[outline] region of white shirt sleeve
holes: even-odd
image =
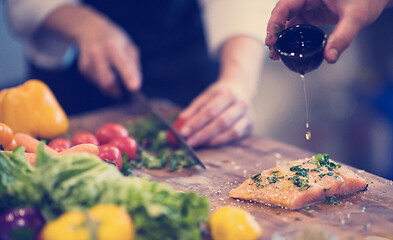
[[[69,61],[73,51],[72,48],[71,43],[55,34],[45,31],[39,31],[39,27],[49,14],[58,7],[64,4],[73,4],[78,2],[78,0],[6,0],[6,4],[7,16],[9,20],[11,29],[16,35],[21,37],[26,43],[25,50],[27,56],[26,57],[36,65],[45,68],[55,68],[63,66]]]
[[[201,6],[209,51],[213,57],[217,57],[219,51],[224,42],[235,35],[247,35],[259,39],[263,45],[266,34],[267,23],[272,10],[276,4],[276,0],[199,0]]]

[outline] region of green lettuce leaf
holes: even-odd
[[[96,156],[89,154],[76,154],[53,157],[41,152],[37,156],[37,165],[35,179],[37,185],[42,186],[44,194],[41,208],[45,210],[47,216],[56,216],[65,211],[80,208],[87,208],[100,203],[109,203],[124,206],[130,214],[135,224],[138,239],[201,239],[200,223],[207,221],[209,206],[208,198],[193,192],[186,193],[175,190],[167,184],[150,181],[146,178],[128,177],[123,176],[114,166],[105,163]]]
[[[0,155],[0,211],[4,210],[31,205],[36,205],[40,200],[43,194],[38,187],[32,180],[35,173],[35,170],[24,156],[25,149],[22,147],[16,147],[12,153],[6,152],[1,152]]]

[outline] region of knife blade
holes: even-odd
[[[195,152],[186,142],[183,137],[179,135],[179,134],[165,118],[161,116],[161,115],[155,108],[147,99],[145,95],[140,91],[135,91],[137,92],[128,93],[131,95],[130,98],[142,104],[145,108],[146,109],[152,113],[152,115],[156,117],[167,129],[171,131],[181,145],[187,150],[200,166],[204,169],[206,169],[205,165],[203,163],[199,158]]]

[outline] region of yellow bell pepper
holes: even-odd
[[[103,240],[133,240],[135,237],[135,231],[133,223],[127,211],[123,208],[119,206],[110,204],[100,204],[91,208],[86,212],[76,210],[65,213],[55,220],[45,225],[40,236],[42,240],[88,240],[92,239]]]
[[[225,206],[220,208],[211,214],[208,221],[208,226],[213,240],[236,240],[240,239],[245,240],[254,240],[261,236],[262,230],[259,225],[256,221],[254,217],[247,211],[241,208],[233,206]]]
[[[48,139],[64,134],[68,129],[68,121],[67,116],[50,89],[46,84],[38,80],[29,80],[21,85],[13,88],[3,89],[0,93],[0,121],[8,125],[13,130],[14,134],[19,132],[28,134],[34,137],[38,137]]]

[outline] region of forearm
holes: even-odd
[[[260,77],[265,51],[265,46],[255,38],[248,36],[238,35],[240,36],[235,36],[226,41],[221,50],[220,59],[221,67],[220,72],[219,81],[241,81],[242,86],[244,86],[252,98],[255,94],[257,84]]]

